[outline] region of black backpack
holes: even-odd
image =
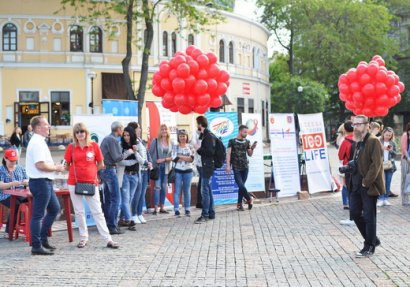
[[[215,168],[221,168],[223,165],[225,161],[226,157],[226,149],[223,143],[220,138],[219,138],[213,134],[211,134],[213,138],[214,147],[215,151],[214,156],[214,164]]]
[[[350,139],[345,138],[345,140],[349,141],[351,144],[349,159],[350,160],[348,161],[353,160],[354,155],[356,147],[356,142]]]

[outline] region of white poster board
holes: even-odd
[[[288,196],[295,196],[299,190],[300,192],[300,181],[298,157],[296,138],[295,122],[293,114],[269,114],[269,132],[271,143],[271,149],[273,169],[275,184],[275,188],[281,190],[277,195],[281,197]]]
[[[318,113],[314,114],[298,114],[300,133],[302,140],[304,153],[304,157],[306,164],[306,170],[308,182],[309,193],[313,193],[332,190],[332,179],[330,171],[324,126],[322,113]]]
[[[110,114],[102,114],[98,115],[74,115],[72,120],[73,125],[82,121],[87,127],[90,132],[91,139],[100,144],[104,138],[111,133],[111,123],[118,119]]]

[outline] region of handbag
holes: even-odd
[[[392,161],[388,160],[386,161],[384,161],[383,164],[383,170],[390,170],[393,168],[393,164]]]
[[[408,174],[406,174],[404,188],[403,193],[407,195],[410,195],[410,173]]]
[[[149,176],[151,180],[155,180],[154,181],[159,179],[160,175],[160,171],[159,166],[156,165],[156,166],[152,168],[149,172]],[[158,158],[158,144],[156,139],[155,142],[156,146],[156,150],[157,160]]]
[[[176,175],[175,174],[175,163],[174,163],[171,169],[168,174],[168,183],[175,183],[175,179]]]
[[[75,166],[74,157],[74,147],[72,144],[72,160],[74,169],[75,181],[76,181],[75,186],[75,194],[79,195],[90,196],[94,196],[95,194],[96,185],[95,184],[85,183],[81,183],[77,182],[76,170]]]

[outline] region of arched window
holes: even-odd
[[[70,29],[70,51],[75,52],[82,52],[83,50],[83,29],[82,27],[77,25],[73,25]]]
[[[195,43],[194,39],[194,35],[193,34],[189,34],[188,37],[188,45],[191,46],[189,45],[194,45]]]
[[[220,40],[219,45],[219,62],[224,63],[225,63],[225,44],[223,40]]]
[[[172,57],[177,51],[177,39],[176,34],[174,31],[171,36],[172,42]]]
[[[89,38],[90,52],[95,53],[102,53],[102,32],[101,28],[97,27],[98,26],[93,26],[90,30],[89,34]]]
[[[162,42],[163,51],[162,53],[164,57],[168,57],[168,34],[165,30],[163,33]]]
[[[234,64],[234,46],[232,41],[230,42],[229,43],[229,62],[230,64]]]
[[[14,24],[10,23],[8,23],[3,26],[2,32],[3,38],[2,36],[3,47],[3,51],[16,51],[17,49],[17,28]]]

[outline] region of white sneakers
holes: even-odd
[[[378,200],[377,202],[377,206],[379,207],[386,206],[391,206],[392,204],[387,200]]]
[[[343,219],[345,220],[340,220],[340,224],[342,225],[346,225],[350,226],[355,225],[354,221],[349,219]]]
[[[143,216],[141,215],[139,215],[138,218],[140,222],[140,223],[145,224],[147,222]]]

